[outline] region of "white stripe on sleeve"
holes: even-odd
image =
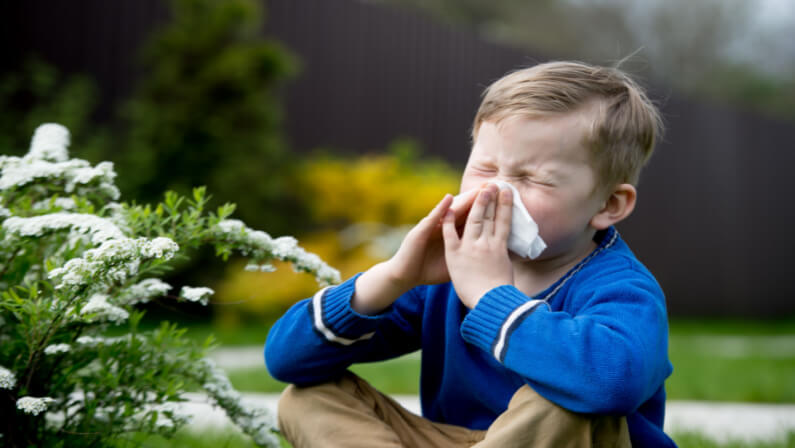
[[[494,348],[493,355],[498,361],[502,363],[504,359],[501,359],[502,352],[507,342],[508,331],[519,318],[526,313],[531,312],[534,308],[542,303],[546,303],[542,300],[531,300],[516,308],[508,317],[501,327],[499,337],[497,343]]]
[[[326,287],[317,292],[313,297],[312,302],[315,328],[329,341],[344,345],[350,345],[356,342],[369,339],[374,336],[375,332],[365,334],[356,339],[349,339],[337,335],[324,324],[323,319],[322,299],[324,294],[330,287]]]

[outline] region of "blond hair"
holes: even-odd
[[[482,101],[474,120],[472,135],[474,140],[481,124],[486,121],[498,122],[513,115],[542,116],[567,113],[596,103],[592,125],[585,133],[583,143],[591,152],[591,159],[602,186],[608,188],[621,183],[637,184],[641,170],[651,156],[655,143],[662,135],[663,125],[659,111],[649,99],[643,89],[625,73],[617,68],[601,67],[578,62],[549,62],[509,73],[489,86],[484,92]]]

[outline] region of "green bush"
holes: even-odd
[[[290,261],[295,269],[312,273],[321,284],[339,282],[339,273],[298,246],[294,237],[271,238],[267,233],[250,229],[240,221],[228,219],[235,206],[227,204],[212,212],[205,211],[208,201],[204,188],[194,189],[190,198],[167,192],[164,201],[154,206],[119,203],[112,163],[104,162],[92,167],[87,161],[67,157],[68,131],[60,125],[48,124],[37,128],[30,150],[24,157],[0,156],[0,328],[0,443],[4,446],[104,446],[125,434],[139,432],[171,436],[189,420],[177,406],[186,391],[200,387],[260,446],[278,446],[274,422],[267,410],[245,407],[224,373],[203,356],[213,339],[197,347],[175,325],[166,323],[151,331],[142,331],[138,326],[143,314],[136,306],[156,298],[207,303],[213,292],[210,288],[185,286],[172,294],[172,287],[159,279],[172,263],[186,256],[185,249],[210,245],[224,259],[237,252],[250,258],[252,266],[259,268],[273,260]],[[108,338],[108,329],[126,325],[127,332]]]
[[[286,151],[280,128],[282,115],[279,94],[280,85],[295,71],[295,63],[287,51],[276,43],[261,37],[261,2],[253,0],[171,0],[172,19],[164,28],[155,32],[142,52],[142,76],[129,101],[124,105],[121,120],[128,134],[116,160],[119,172],[125,176],[120,184],[122,191],[131,193],[142,201],[153,201],[167,188],[186,195],[197,182],[206,185],[220,201],[234,200],[240,207],[241,218],[255,226],[265,226],[278,232],[293,231],[295,223],[283,211],[290,206],[290,192],[285,186],[291,163],[290,153]]]

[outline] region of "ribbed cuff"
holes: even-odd
[[[321,297],[322,325],[338,336],[346,338],[359,338],[366,334],[374,331],[378,324],[391,310],[391,306],[378,315],[364,315],[357,312],[351,307],[351,302],[355,289],[355,281],[361,274],[361,272],[341,284],[328,289]]]
[[[478,303],[466,316],[461,326],[461,334],[464,340],[492,354],[500,336],[500,332],[511,314],[518,308],[529,301],[529,297],[511,285],[502,285],[489,291],[480,299]]]

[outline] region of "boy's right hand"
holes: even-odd
[[[452,207],[454,197],[448,194],[439,202],[433,210],[408,232],[396,254],[388,260],[372,267],[357,279],[352,305],[355,310],[364,314],[375,314],[386,308],[401,295],[413,287],[424,284],[436,284],[445,282],[450,280],[445,259],[444,241],[442,234],[442,219],[450,208],[455,214],[456,222],[463,224],[479,190],[476,188],[462,194]]]

